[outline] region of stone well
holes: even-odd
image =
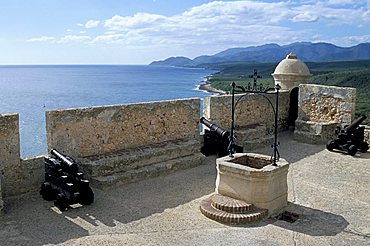
[[[288,191],[287,180],[287,176],[289,167],[289,163],[285,160],[280,158],[280,159],[276,166],[271,165],[270,156],[252,153],[236,153],[233,158],[228,156],[216,159],[217,170],[216,189],[216,193],[237,199],[253,204],[257,207],[263,209],[268,209],[268,215],[273,216],[281,213],[287,205],[287,195]]]

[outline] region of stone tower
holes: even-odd
[[[275,69],[274,73],[272,75],[275,81],[275,84],[279,84],[282,90],[291,90],[294,88],[299,86],[299,84],[306,82],[308,78],[312,76],[306,64],[299,60],[295,54],[291,53],[287,55],[287,57],[280,62]]]

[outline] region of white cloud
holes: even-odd
[[[101,35],[94,38],[91,42],[92,44],[105,43],[111,44],[112,43],[121,43],[123,42],[125,37],[127,37],[123,34],[104,34],[106,35]]]
[[[145,27],[149,25],[159,24],[160,21],[168,19],[167,17],[160,15],[151,14],[145,13],[138,13],[133,16],[122,16],[116,15],[112,17],[112,18],[105,21],[104,26],[111,30],[125,30],[131,28],[141,28]]]
[[[305,12],[295,15],[292,19],[293,22],[315,22],[319,20],[319,16],[316,14],[308,11],[306,12]]]
[[[188,45],[217,42],[230,43],[230,45],[237,43],[246,43],[254,39],[249,36],[261,36],[264,40],[269,39],[270,33],[280,29],[281,35],[274,35],[278,40],[272,42],[279,42],[285,36],[298,38],[309,39],[308,33],[313,34],[312,30],[299,31],[289,28],[289,22],[298,23],[318,23],[322,25],[354,25],[358,26],[368,21],[369,15],[363,7],[352,8],[337,6],[333,7],[329,5],[335,4],[339,5],[348,4],[355,1],[349,0],[314,1],[305,0],[299,1],[264,2],[260,1],[214,1],[194,7],[177,15],[167,16],[145,13],[140,13],[130,16],[124,16],[116,15],[104,22],[104,26],[110,31],[125,34],[125,44],[130,40],[139,40],[144,43],[183,45]],[[117,36],[104,35],[98,37],[98,41],[114,39],[117,44]],[[357,5],[362,1],[356,1]]]
[[[85,25],[81,23],[78,23],[77,26],[82,27]]]
[[[86,27],[84,28],[94,28],[98,26],[100,22],[101,21],[95,20],[90,20],[86,22],[84,26]]]
[[[59,43],[74,42],[80,42],[86,44],[134,47],[143,47],[184,50],[193,49],[206,50],[217,47],[221,49],[229,47],[256,45],[264,43],[278,43],[283,44],[303,40],[324,39],[321,41],[330,41],[329,35],[321,32],[322,26],[337,26],[341,29],[343,25],[357,27],[370,25],[370,10],[364,7],[368,1],[340,0],[302,0],[298,1],[284,0],[277,2],[251,1],[215,1],[196,6],[176,15],[168,16],[150,13],[138,13],[128,16],[115,15],[108,19],[100,22],[92,19],[83,24],[76,25],[91,28],[101,25],[102,29],[98,29],[95,37],[83,36],[85,30],[81,31],[79,36],[68,35],[58,40],[54,38],[47,37],[42,41],[50,41]],[[368,40],[365,38],[353,37],[352,40]]]
[[[86,36],[72,35],[67,35],[65,36],[56,42],[58,43],[62,43],[77,42],[81,42],[88,41],[92,38],[90,36]]]
[[[351,4],[355,4],[362,1],[357,0],[330,0],[326,3],[329,5],[342,5]]]
[[[311,5],[303,5],[296,7],[290,8],[294,16],[291,20],[295,22],[301,21],[300,20],[304,22],[309,21],[317,21],[319,18],[323,25],[341,25],[345,24],[350,25],[357,25],[368,22],[363,16],[366,12],[363,8],[358,8],[354,9],[350,8],[333,8],[322,3],[323,2],[319,2]]]
[[[55,37],[43,36],[42,37],[32,38],[27,40],[27,42],[46,42],[55,41],[56,39]]]
[[[332,42],[332,43],[345,46],[352,46],[361,43],[365,43],[370,42],[370,34],[368,35],[348,36],[334,38],[329,41]]]

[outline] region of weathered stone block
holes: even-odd
[[[348,88],[340,87],[305,84],[301,84],[299,87],[299,103],[298,101],[299,110],[298,119],[303,121],[322,122],[338,122],[342,124],[350,124],[353,119],[355,111],[356,89],[354,88]]]
[[[243,146],[244,151],[248,151],[261,147],[269,146],[273,141],[273,135],[269,134],[268,131],[267,127],[264,125],[257,125],[252,127],[244,129],[238,129],[236,132],[236,143],[239,145]]]
[[[186,156],[164,161],[164,162],[155,163],[136,169],[132,169],[122,172],[118,172],[110,175],[104,176],[99,176],[91,177],[90,180],[92,186],[99,189],[104,189],[113,186],[117,185],[121,185],[130,183],[149,178],[155,177],[163,174],[167,174],[173,172],[177,170],[185,169],[195,167],[204,164],[205,158],[201,153],[197,153],[192,155]]]
[[[19,132],[19,118],[18,114],[0,114],[0,172],[1,178],[2,194],[4,197],[12,195],[18,194],[19,188],[19,183],[23,178],[20,165],[20,155]]]
[[[17,195],[31,191],[39,190],[44,174],[44,168],[42,158],[42,156],[23,159],[20,158],[19,127],[19,118],[18,114],[0,114],[0,177],[1,175],[0,184],[0,193],[4,197]],[[0,197],[0,208],[1,206],[1,195]]]
[[[327,140],[335,137],[335,128],[342,125],[349,124],[353,121],[355,110],[356,89],[330,86],[315,85],[309,84],[301,84],[299,87],[299,98],[298,103],[299,111],[294,134],[294,138],[299,141],[314,144],[323,144],[327,142]]]
[[[364,138],[366,142],[367,140],[367,142],[370,146],[370,126],[365,126]]]
[[[125,172],[142,168],[146,166],[149,166],[155,163],[162,163],[174,159],[186,156],[190,156],[199,152],[200,147],[199,142],[193,140],[185,142],[181,141],[174,142],[174,141],[152,145],[144,146],[137,148],[128,149],[109,154],[98,155],[86,157],[81,159],[81,167],[82,169],[88,177],[107,176],[112,175],[116,173]]]
[[[45,155],[40,155],[42,156],[37,156],[29,158],[21,158],[21,170],[23,178],[20,182],[20,187],[19,191],[20,193],[24,193],[32,191],[39,191],[41,183],[44,182],[45,169],[44,166],[44,159]]]
[[[238,153],[231,157],[228,156],[216,159],[217,169],[216,193],[245,201],[245,202],[253,204],[260,208],[268,209],[270,217],[271,216],[281,213],[287,205],[287,194],[288,190],[287,181],[287,177],[289,166],[288,162],[282,158],[278,163],[278,166],[271,166],[270,156],[248,153]]]
[[[294,132],[294,139],[301,142],[313,144],[324,144],[330,139],[332,139],[336,137],[335,132],[336,127],[338,127],[340,123],[332,122],[325,123],[308,121],[296,120],[296,129]]]

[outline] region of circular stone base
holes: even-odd
[[[260,209],[253,206],[253,204],[249,204],[243,201],[224,196],[216,194],[202,201],[200,207],[201,212],[207,217],[216,221],[224,223],[237,224],[243,224],[255,222],[260,220],[268,214],[268,210],[264,209]]]

